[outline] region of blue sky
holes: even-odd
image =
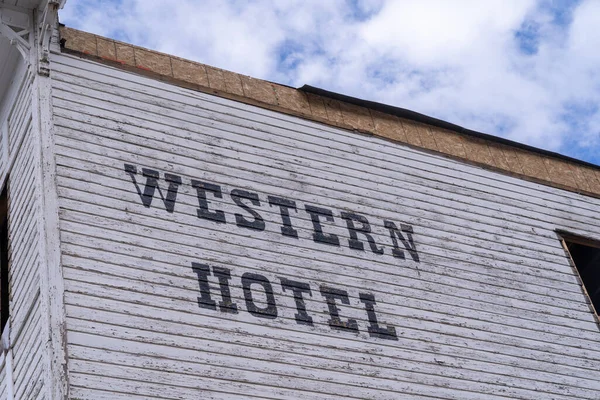
[[[152,0],[69,0],[60,15],[61,22],[69,26],[237,72],[297,87],[306,84],[353,96],[409,109],[473,129],[560,153],[600,165],[600,0],[489,0],[485,1],[407,0],[179,0],[175,2]]]

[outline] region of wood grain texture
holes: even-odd
[[[53,92],[55,142],[62,262],[64,276],[71,398],[150,398],[373,399],[596,399],[600,386],[600,333],[555,233],[557,228],[600,239],[600,226],[594,219],[600,200],[506,176],[410,148],[201,93],[189,91],[70,56],[56,58]],[[198,307],[199,283],[191,263],[204,263],[230,270],[229,294],[240,312],[234,314]],[[242,280],[247,273],[263,275],[272,285],[278,318],[264,319],[250,314]],[[144,190],[143,168],[157,171],[163,196],[169,186],[165,173],[181,179],[171,212],[156,192],[151,203],[144,207],[132,179]],[[358,331],[344,332],[331,329],[328,305],[319,291],[320,284],[342,289],[349,294],[348,304],[337,303],[343,318],[356,320]],[[382,221],[410,224],[419,260],[393,258],[390,234]],[[364,236],[365,251],[352,248],[342,212],[354,212],[367,218],[375,245],[384,250],[382,255],[371,251]],[[231,197],[237,188],[256,194],[258,203],[251,205],[265,225],[257,231],[236,225],[235,213],[244,212]],[[194,180],[221,186],[221,198],[206,192],[210,210],[223,210],[225,224],[198,217],[199,199]],[[298,325],[295,298],[280,285],[284,278],[306,283],[313,291],[303,299],[313,325]],[[369,319],[358,293],[370,293],[376,300],[375,310],[380,325],[396,327],[397,341],[370,336]],[[332,210],[333,221],[322,220],[323,230],[339,237],[339,247],[315,242],[313,221],[306,204]],[[297,237],[282,236],[280,209],[269,205],[269,195],[294,200],[298,209],[289,212]],[[206,282],[214,300],[220,300],[220,283],[212,273]],[[255,306],[268,307],[268,297],[256,290]],[[124,164],[134,165],[137,173],[130,176]]]

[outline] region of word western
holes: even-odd
[[[146,179],[143,190],[138,183],[138,167],[125,163],[124,169],[131,179],[143,205],[147,208],[151,206],[155,193],[159,195],[167,212],[174,213],[179,187],[183,184],[180,176],[168,173],[163,174],[165,190],[159,183],[161,175],[158,171],[146,168],[141,168],[141,176]],[[256,209],[261,206],[261,198],[258,193],[234,188],[228,193],[231,199],[246,215],[239,213],[233,213],[236,226],[257,231],[265,231],[266,222]],[[365,251],[364,238],[373,253],[381,255],[385,253],[384,246],[378,246],[373,237],[371,224],[365,216],[341,210],[338,215],[345,221],[348,233],[348,248]],[[211,209],[209,202],[209,196],[215,199],[223,199],[223,189],[217,184],[191,179],[191,186],[196,190],[198,202],[197,217],[219,223],[227,223],[227,216],[223,210]],[[415,262],[419,262],[419,256],[413,238],[413,229],[411,225],[401,224],[399,228],[396,223],[385,219],[382,226],[388,231],[392,246],[391,253],[395,258],[406,259],[405,250]],[[334,210],[308,204],[304,204],[304,210],[310,217],[313,229],[312,238],[314,242],[332,246],[340,246],[340,239],[336,234],[324,232],[323,222],[335,223]],[[291,211],[298,213],[299,208],[295,200],[269,195],[265,197],[270,207],[278,208],[281,220],[280,231],[282,235],[295,238],[299,238],[298,231],[293,224]],[[363,241],[358,237],[362,235]]]
[[[278,310],[272,285],[268,278],[259,274],[247,272],[241,276],[241,284],[246,310],[256,318],[274,319],[278,317]],[[334,330],[359,333],[358,320],[349,318],[344,320],[341,315],[336,300],[345,305],[350,305],[350,298],[347,291],[320,284],[319,291],[328,306],[329,317],[328,324]],[[290,292],[294,299],[296,308],[295,321],[301,325],[313,326],[313,319],[308,313],[305,302],[305,296],[312,296],[312,291],[309,283],[279,277],[282,292]],[[359,297],[369,322],[367,330],[370,336],[390,340],[398,340],[395,327],[390,325],[384,327],[379,324],[375,310],[376,301],[373,294],[365,293],[359,293]],[[223,313],[238,314],[238,305],[233,302],[230,285],[231,275],[231,270],[223,267],[212,266],[212,274],[218,281],[221,300],[218,304],[219,311]],[[192,270],[196,273],[200,291],[200,295],[197,299],[199,308],[217,310],[217,302],[213,299],[209,283],[209,276],[211,276],[211,268],[208,264],[192,263]],[[266,302],[257,303],[256,299],[257,289],[261,292],[260,297],[266,297]]]

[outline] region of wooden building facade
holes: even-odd
[[[597,400],[600,395],[600,332],[593,302],[600,280],[595,241],[600,241],[600,167],[477,133],[400,109],[350,98],[309,87],[294,89],[58,26],[56,16],[64,1],[2,0],[0,4],[0,171],[3,225],[2,296],[3,333],[0,378],[0,399],[390,399],[499,400],[516,399]]]

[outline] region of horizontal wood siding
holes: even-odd
[[[65,279],[70,390],[71,398],[118,399],[235,399],[376,399],[597,399],[600,388],[600,331],[554,231],[559,228],[600,240],[599,200],[513,178],[395,144],[176,87],[63,54],[54,60],[53,97],[62,258]],[[362,232],[356,233],[365,250],[352,249],[350,231],[341,213],[357,213],[370,222],[375,252]],[[209,210],[222,210],[226,223],[199,217],[199,191],[193,180],[220,186],[222,197],[205,191]],[[412,227],[413,253],[394,235],[403,258],[392,256],[393,240],[383,221]],[[292,288],[283,289],[286,279],[307,284],[312,294],[304,293],[304,304],[313,324],[300,323]],[[333,222],[319,216],[325,235],[337,235],[339,245],[316,242],[311,206],[332,210]],[[268,195],[296,201],[297,210],[288,210],[297,237],[283,234],[281,208],[269,205]],[[219,268],[228,269],[231,301],[212,310],[199,300],[208,289],[216,303],[222,300]],[[335,299],[343,327],[332,322],[327,286],[346,292],[349,299]],[[141,202],[150,170],[157,171],[159,188],[146,206]],[[275,305],[256,281],[244,290],[244,278],[264,276],[273,287]],[[238,200],[259,213],[265,228],[236,203],[236,189],[259,196]],[[381,329],[394,326],[396,337],[373,334],[373,312]],[[205,287],[193,263],[209,265]],[[365,294],[376,301],[369,315]],[[237,305],[238,313],[225,312],[231,302]],[[258,223],[250,230],[241,220]]]
[[[32,75],[26,70],[16,74],[14,84],[19,86],[12,102],[12,110],[8,113],[7,136],[3,155],[10,161],[3,164],[11,166],[8,183],[8,213],[10,282],[11,304],[10,308],[11,330],[11,342],[13,358],[13,395],[15,399],[33,399],[44,395],[43,366],[43,341],[41,335],[39,270],[40,266],[39,231],[40,206],[38,189],[39,159],[34,149],[35,133],[32,126]]]

